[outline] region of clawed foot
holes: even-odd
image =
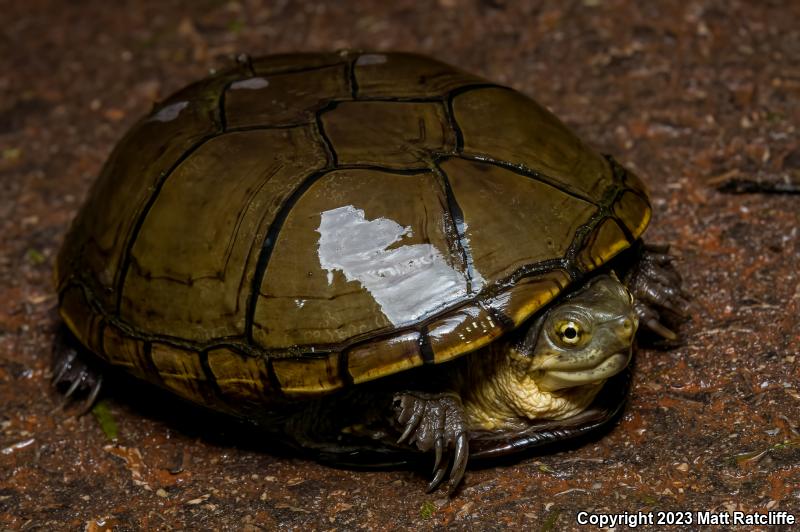
[[[404,392],[396,395],[394,401],[399,423],[404,427],[404,431],[398,441],[416,445],[419,450],[426,452],[435,450],[434,476],[427,489],[428,493],[434,490],[443,482],[449,468],[449,493],[453,493],[463,478],[469,454],[465,415],[460,398],[455,394],[430,394],[418,392]]]
[[[674,257],[668,254],[669,245],[651,245],[643,244],[639,261],[626,279],[628,287],[635,299],[634,307],[640,322],[640,326],[672,342],[678,339],[678,335],[665,324],[664,313],[669,313],[682,320],[688,318],[689,298],[682,288],[682,278],[673,265]]]
[[[62,392],[64,396],[60,408],[64,409],[72,401],[83,398],[83,403],[76,415],[83,415],[92,408],[102,386],[102,375],[80,357],[76,349],[64,343],[63,338],[57,338],[54,350],[52,373],[52,385]]]

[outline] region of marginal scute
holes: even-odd
[[[484,346],[500,335],[503,331],[501,324],[496,322],[487,310],[479,305],[468,305],[429,324],[427,330],[431,348],[436,363],[442,363],[457,357],[464,353],[472,351]]]
[[[573,191],[587,198],[598,198],[612,180],[609,164],[598,154],[589,148],[568,129],[558,118],[529,98],[510,89],[496,88],[485,88],[464,92],[453,100],[453,112],[463,134],[463,151],[467,154],[483,156],[521,166],[545,176],[565,189]]]
[[[339,353],[331,353],[322,356],[308,354],[301,358],[294,357],[274,359],[272,363],[274,371],[283,393],[287,395],[317,395],[335,390],[343,386],[339,371]]]
[[[485,83],[485,80],[430,58],[410,53],[395,53],[389,54],[372,53],[359,56],[355,62],[354,75],[358,86],[357,98],[414,98],[439,97],[466,84]]]
[[[639,193],[640,196],[645,197],[649,197],[647,190],[647,188],[637,175],[633,172],[625,168],[622,168],[623,176],[623,181],[626,186]]]
[[[271,127],[313,122],[315,113],[334,99],[349,97],[350,93],[349,82],[345,63],[331,66],[304,71],[263,75],[239,80],[228,87],[225,96],[225,108],[226,126],[230,128],[267,125]]]
[[[420,348],[420,334],[416,332],[408,332],[390,338],[355,346],[347,351],[348,370],[354,383],[357,384],[368,381],[387,375],[398,373],[405,370],[422,365],[424,361]]]
[[[485,304],[487,308],[491,308],[496,312],[507,317],[517,326],[521,324],[555,297],[568,285],[570,278],[566,271],[559,269],[554,270],[520,279],[499,294],[489,299]]]
[[[291,194],[306,175],[325,164],[324,151],[315,142],[310,128],[293,128],[284,130],[258,130],[228,133],[208,141],[172,172],[149,210],[131,252],[131,266],[124,282],[121,317],[136,327],[151,334],[164,334],[204,342],[220,337],[244,334],[246,306],[262,240],[281,201]],[[264,146],[269,146],[272,156],[264,157]]]
[[[609,218],[600,224],[585,241],[584,247],[577,258],[578,263],[584,272],[588,272],[600,266],[605,263],[616,254],[630,246],[630,244],[617,223],[613,219]]]
[[[339,164],[364,164],[401,169],[426,166],[431,158],[431,152],[448,152],[452,150],[455,142],[454,133],[447,123],[444,106],[439,102],[356,102],[342,102],[331,110],[323,113],[321,117],[325,132],[337,155]]]
[[[103,330],[103,350],[106,359],[110,364],[123,368],[130,373],[140,378],[147,380],[158,379],[158,375],[148,355],[148,347],[145,341],[129,336],[115,326],[109,324]]]
[[[151,357],[158,371],[164,386],[185,399],[200,404],[211,404],[214,397],[213,391],[202,368],[198,352],[182,349],[166,344],[154,342],[151,346]]]
[[[78,338],[94,353],[103,357],[101,333],[103,326],[102,316],[91,311],[83,289],[76,285],[71,285],[62,292],[59,313],[71,332]]]
[[[641,196],[631,191],[626,191],[617,201],[614,205],[613,212],[617,217],[627,228],[634,238],[638,238],[644,231],[649,223],[651,215],[651,211],[649,203]]]
[[[242,401],[257,404],[264,401],[269,394],[268,384],[269,382],[268,369],[265,359],[242,354],[228,348],[219,348],[208,351],[207,357],[209,367],[224,398],[233,402]]]

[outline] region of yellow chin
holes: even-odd
[[[595,381],[589,384],[574,386],[553,392],[537,389],[537,384],[529,383],[525,390],[519,390],[516,403],[517,408],[530,419],[565,419],[578,414],[587,408],[602,387],[605,381]]]
[[[521,380],[508,378],[504,375],[489,384],[485,385],[466,401],[465,406],[471,427],[475,429],[492,430],[517,427],[522,420],[535,420],[546,419],[555,420],[569,418],[580,413],[588,407],[602,387],[605,381],[596,382],[568,388],[551,392],[540,390],[537,383],[531,376]]]
[[[621,371],[628,365],[630,358],[630,352],[626,353],[617,353],[607,358],[595,367],[578,371],[542,371],[535,379],[537,388],[542,391],[550,392],[567,388],[571,388],[591,383],[601,382],[615,375]]]

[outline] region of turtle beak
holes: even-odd
[[[545,371],[536,379],[536,383],[540,390],[549,392],[588,384],[601,382],[615,375],[625,369],[629,363],[632,355],[632,347],[625,352],[615,353],[606,358],[595,367],[577,371]]]

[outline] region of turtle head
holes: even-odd
[[[623,370],[631,360],[633,339],[638,325],[638,319],[634,311],[632,296],[621,282],[612,274],[595,277],[582,288],[550,309],[535,322],[515,351],[516,364],[524,364],[526,373],[531,376],[539,390],[549,392],[589,384],[602,382]]]

